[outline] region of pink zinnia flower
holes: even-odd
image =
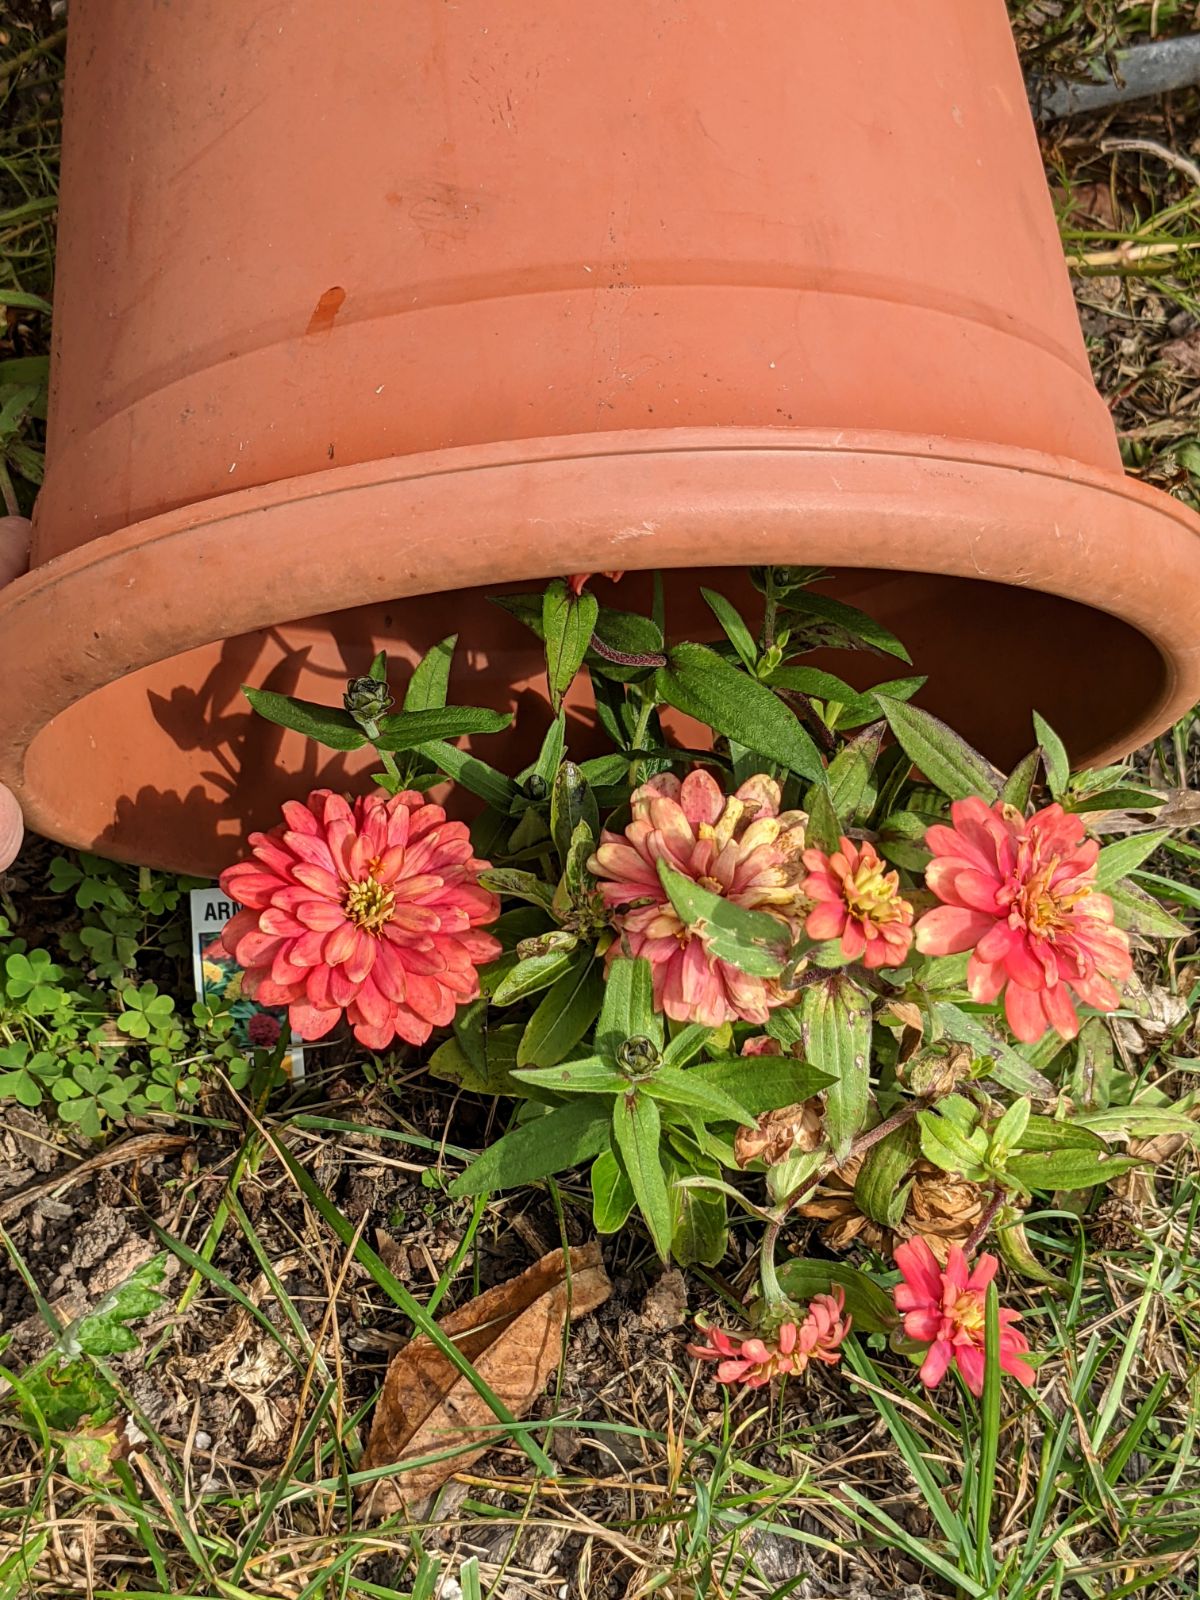
[[[952,1244],[944,1271],[926,1241],[919,1236],[897,1246],[893,1256],[904,1280],[892,1290],[896,1309],[903,1314],[905,1335],[930,1347],[918,1375],[927,1387],[935,1388],[954,1359],[971,1393],[982,1395],[985,1363],[985,1292],[997,1269],[997,1258],[985,1252],[971,1272],[961,1247]],[[1011,1325],[1021,1319],[1018,1312],[1000,1309],[1000,1368],[1025,1384],[1033,1383],[1034,1370],[1023,1358],[1029,1349],[1028,1340]]]
[[[246,908],[229,921],[220,939],[225,949],[246,969],[245,992],[265,1006],[287,1006],[292,1029],[306,1041],[325,1036],[345,1011],[358,1041],[374,1051],[386,1048],[396,1036],[415,1044],[425,1043],[434,1027],[449,1024],[458,1006],[479,996],[477,967],[500,954],[499,941],[478,929],[498,916],[499,898],[478,886],[477,875],[488,863],[473,858],[466,824],[447,821],[444,810],[411,790],[389,799],[378,794],[349,801],[327,790],[317,790],[303,803],[284,804],[284,825],[249,837],[253,857],[226,870],[220,880],[223,891]]]
[[[768,1035],[764,1034],[750,1037],[743,1043],[740,1053],[742,1057],[779,1057],[784,1054],[781,1042]]]
[[[573,574],[567,581],[573,596],[579,597],[588,581],[594,574],[590,572]],[[614,582],[618,582],[624,575],[624,570],[602,572],[602,576]]]
[[[727,1385],[740,1384],[752,1389],[763,1387],[776,1377],[802,1374],[811,1360],[831,1365],[841,1360],[839,1346],[850,1331],[852,1319],[844,1314],[844,1291],[836,1286],[831,1294],[814,1296],[802,1321],[788,1320],[779,1325],[773,1337],[736,1339],[717,1327],[702,1326],[707,1343],[688,1347],[689,1354],[700,1360],[717,1362],[716,1380]]]
[[[610,948],[609,961],[623,953],[648,959],[653,967],[655,1005],[673,1019],[715,1027],[740,1019],[763,1024],[771,1008],[786,1002],[790,996],[759,976],[753,977],[709,954],[702,929],[694,933],[676,914],[659,879],[657,861],[664,860],[687,877],[740,906],[770,913],[797,938],[805,904],[799,890],[805,813],[780,813],[781,791],[774,779],[761,775],[750,778],[730,797],[707,772],[697,769],[683,781],[664,773],[640,787],[631,797],[632,820],[622,836],[606,830],[588,865],[623,937]]]
[[[809,873],[802,886],[804,893],[817,903],[804,924],[808,937],[821,941],[840,938],[842,955],[848,960],[860,961],[868,968],[903,965],[912,944],[913,907],[900,895],[898,873],[887,870],[872,844],[866,841],[859,846],[843,835],[839,850],[828,856],[818,848],[805,851],[803,859]]]
[[[1116,985],[1130,976],[1132,965],[1127,935],[1113,926],[1113,902],[1094,888],[1099,844],[1086,836],[1082,820],[1053,803],[1026,820],[1014,808],[972,797],[951,806],[952,826],[933,825],[925,839],[934,856],[926,871],[927,884],[944,904],[922,916],[916,927],[917,949],[934,957],[972,949],[967,982],[974,1001],[987,1004],[1004,992],[1006,1018],[1016,1038],[1034,1043],[1052,1026],[1064,1039],[1075,1038],[1080,1026],[1071,995],[1100,1011],[1111,1011],[1120,1004]]]

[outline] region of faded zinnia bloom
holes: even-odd
[[[594,575],[591,571],[572,575],[567,580],[571,592],[577,597],[581,594],[588,581]],[[617,571],[611,571],[601,572],[602,576],[614,582],[619,581],[624,575],[624,569]]]
[[[709,954],[703,935],[680,921],[661,884],[656,864],[663,859],[686,877],[742,907],[772,914],[797,938],[806,904],[799,889],[806,814],[797,811],[780,813],[781,791],[774,779],[761,775],[748,779],[733,796],[727,796],[709,773],[697,768],[683,780],[664,773],[635,790],[631,800],[632,820],[623,835],[604,830],[600,846],[587,864],[622,936],[610,949],[609,960],[622,953],[648,959],[653,967],[655,1005],[673,1019],[716,1027],[739,1019],[764,1024],[771,1008],[789,1001],[790,994]]]
[[[934,857],[926,870],[926,883],[944,904],[925,914],[916,925],[917,949],[934,957],[972,949],[967,982],[974,1001],[989,1004],[1004,992],[1006,1018],[1017,1039],[1033,1044],[1052,1026],[1064,1039],[1074,1038],[1080,1029],[1072,996],[1101,1011],[1112,1011],[1120,1002],[1116,986],[1132,973],[1128,937],[1114,926],[1112,901],[1094,888],[1099,844],[1086,836],[1082,820],[1053,803],[1027,820],[1011,807],[972,797],[951,806],[952,826],[933,825],[925,840]]]
[[[754,1389],[766,1386],[773,1378],[803,1374],[811,1360],[831,1365],[840,1361],[840,1345],[850,1331],[852,1319],[844,1314],[844,1290],[834,1286],[832,1294],[815,1295],[802,1319],[782,1322],[771,1337],[736,1338],[714,1326],[703,1326],[706,1344],[688,1346],[689,1354],[700,1360],[717,1362],[716,1378],[721,1383]]]
[[[842,955],[848,960],[860,961],[868,968],[903,965],[912,944],[913,907],[901,896],[898,873],[888,870],[869,841],[857,846],[843,835],[839,850],[828,856],[818,848],[805,851],[803,860],[810,873],[803,883],[804,893],[817,904],[806,919],[805,930],[810,938],[823,941],[840,938]]]
[[[282,826],[249,837],[253,857],[226,870],[220,880],[223,891],[246,908],[229,921],[222,935],[222,946],[246,969],[245,992],[265,1006],[287,1006],[292,1029],[305,1040],[328,1034],[344,1011],[360,1044],[384,1050],[396,1036],[418,1045],[479,993],[477,967],[500,954],[499,941],[479,929],[498,915],[499,899],[478,885],[477,876],[487,863],[473,857],[467,828],[416,792],[360,797],[352,803],[326,789],[311,793],[307,804],[287,802]]]
[[[935,1388],[953,1360],[972,1394],[982,1395],[985,1363],[985,1292],[997,1269],[997,1259],[988,1253],[980,1256],[972,1272],[959,1246],[951,1246],[945,1268],[940,1267],[925,1239],[919,1236],[897,1247],[893,1256],[904,1280],[892,1290],[896,1308],[903,1316],[905,1335],[930,1347],[919,1372],[926,1387]],[[999,1313],[1000,1329],[999,1367],[1025,1384],[1033,1383],[1034,1370],[1024,1358],[1030,1347],[1024,1335],[1011,1325],[1020,1320],[1020,1313],[1002,1308]]]

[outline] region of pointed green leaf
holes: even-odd
[[[256,713],[269,722],[298,732],[329,748],[341,751],[355,750],[366,744],[366,736],[350,714],[342,709],[279,694],[267,690],[244,686],[242,691]]]
[[[993,1061],[990,1076],[1014,1094],[1028,1094],[1037,1099],[1051,1099],[1056,1091],[1047,1078],[1009,1045],[992,1033],[981,1018],[947,1002],[936,1002],[933,1008],[935,1017],[947,1038],[970,1045],[976,1053]]]
[[[387,654],[385,650],[380,650],[373,658],[368,675],[374,682],[387,683]]]
[[[921,709],[880,695],[879,704],[898,742],[925,778],[953,800],[979,795],[990,803],[996,799],[1003,784],[1003,775],[944,723]]]
[[[840,750],[830,763],[826,773],[828,793],[842,830],[853,822],[871,789],[871,782],[886,726],[884,721],[876,721],[864,729]]]
[[[558,578],[549,584],[543,597],[542,624],[546,653],[551,703],[555,711],[559,711],[563,696],[581,666],[598,618],[599,604],[594,595],[586,590],[578,597],[572,595],[565,581]]]
[[[817,699],[840,704],[847,704],[856,699],[860,693],[838,676],[823,670],[811,667],[782,666],[771,672],[767,680],[771,687],[785,689]]]
[[[1035,748],[1015,766],[1003,786],[1000,797],[1004,802],[1023,814],[1027,811],[1036,779],[1042,754],[1040,748]]]
[[[447,740],[466,735],[488,734],[502,731],[512,723],[512,716],[481,707],[451,706],[384,716],[379,723],[379,734],[371,741],[377,749],[396,752],[419,748],[433,741]]]
[[[1048,786],[1054,799],[1061,799],[1070,777],[1070,762],[1065,746],[1061,738],[1038,712],[1034,710],[1033,721],[1036,735],[1043,754]]]
[[[706,1081],[702,1073],[662,1065],[656,1073],[640,1087],[654,1099],[665,1104],[682,1107],[692,1107],[704,1113],[714,1122],[734,1122],[750,1127],[755,1126],[755,1118],[733,1097]]]
[[[816,618],[833,626],[867,647],[910,663],[911,659],[903,644],[885,627],[860,609],[811,590],[794,590],[788,595],[787,610],[789,617],[795,613]]]
[[[814,782],[822,779],[824,768],[815,744],[796,719],[770,689],[701,644],[682,643],[668,652],[668,666],[657,671],[655,681],[660,698],[703,724],[753,750],[768,760]]]
[[[579,959],[575,950],[551,952],[521,960],[507,972],[494,989],[491,998],[497,1006],[510,1005],[532,994],[544,991],[574,970]]]
[[[673,1223],[673,1215],[660,1155],[661,1121],[657,1106],[651,1098],[639,1092],[631,1092],[619,1098],[613,1108],[612,1121],[614,1143],[660,1257],[669,1260]]]
[[[663,1054],[663,1065],[678,1068],[686,1067],[716,1035],[714,1030],[702,1024],[688,1024],[670,1039]]]
[[[855,1331],[861,1334],[888,1332],[896,1327],[899,1319],[890,1295],[862,1271],[841,1263],[793,1258],[778,1268],[777,1274],[780,1286],[788,1298],[801,1305],[807,1304],[816,1294],[829,1294],[837,1286],[844,1291],[846,1312],[852,1317]]]
[[[512,1075],[518,1081],[562,1095],[577,1094],[598,1094],[611,1096],[629,1091],[629,1081],[618,1073],[599,1055],[541,1068],[517,1068]]]
[[[497,811],[508,814],[517,793],[516,787],[509,778],[472,755],[452,745],[439,741],[433,741],[419,747],[422,754],[450,778],[482,799]]]
[[[1170,837],[1171,829],[1161,829],[1147,833],[1132,835],[1102,847],[1098,855],[1095,885],[1098,889],[1107,890],[1134,871]]]
[[[591,1026],[599,1011],[604,992],[603,968],[590,949],[578,952],[573,966],[546,992],[526,1027],[518,1052],[519,1067],[554,1066],[566,1058]]]
[[[432,647],[414,669],[408,683],[403,702],[403,711],[410,713],[440,709],[446,706],[450,670],[458,635],[451,634]]]
[[[652,967],[645,958],[617,957],[608,967],[600,1018],[596,1030],[596,1047],[608,1060],[615,1061],[617,1049],[627,1038],[647,1038],[660,1047],[662,1043],[662,1019],[654,1009]]]
[[[835,726],[838,733],[844,733],[872,722],[880,716],[881,707],[880,696],[886,696],[895,701],[907,701],[916,695],[928,681],[926,676],[911,676],[884,682],[846,702],[837,713]]]
[[[432,1076],[455,1085],[465,1091],[488,1096],[505,1095],[522,1098],[524,1091],[513,1075],[518,1043],[524,1030],[522,1024],[505,1024],[484,1029],[480,1038],[481,1049],[474,1053],[468,1051],[459,1038],[451,1038],[439,1046],[428,1059],[425,1067]]]
[[[1059,1151],[1013,1156],[1008,1160],[1005,1171],[1027,1189],[1045,1191],[1081,1189],[1107,1183],[1124,1172],[1144,1163],[1130,1157],[1118,1155],[1102,1155],[1098,1152],[1065,1148]]]
[[[636,1201],[632,1186],[614,1151],[610,1149],[601,1152],[593,1163],[590,1175],[593,1198],[593,1223],[598,1233],[605,1234],[615,1233],[624,1225]]]
[[[869,1099],[870,1075],[871,1008],[870,998],[841,973],[809,985],[802,991],[799,1006],[806,1058],[833,1079],[826,1092],[825,1128],[836,1160],[844,1160],[854,1136],[864,1127]]]
[[[580,767],[570,760],[562,760],[552,783],[550,820],[551,830],[561,863],[565,865],[570,855],[577,828],[584,827],[593,841],[598,837],[600,830],[599,811],[596,799]]]
[[[854,1184],[854,1201],[860,1211],[874,1221],[890,1228],[896,1228],[904,1217],[912,1182],[908,1175],[919,1154],[919,1133],[911,1122],[894,1131],[869,1149],[862,1161]]]
[[[766,913],[746,909],[696,883],[671,867],[664,858],[657,863],[660,879],[679,917],[701,937],[710,956],[726,961],[753,976],[774,977],[782,973],[787,963],[791,946],[789,931],[783,924]]]
[[[753,673],[758,657],[758,649],[750,630],[735,607],[723,595],[702,587],[701,594],[713,612],[746,669]]]
[[[449,1194],[456,1198],[518,1187],[574,1167],[597,1155],[610,1144],[610,1112],[606,1103],[582,1097],[517,1126],[490,1146],[449,1185]]]
[[[1115,926],[1147,937],[1166,938],[1185,938],[1191,930],[1161,906],[1150,896],[1131,882],[1123,880],[1106,886],[1105,892],[1113,903]]]
[[[728,1246],[728,1217],[726,1197],[722,1191],[681,1181],[692,1175],[683,1163],[672,1161],[668,1163],[669,1173],[668,1188],[672,1214],[671,1257],[682,1266],[700,1265],[714,1267],[722,1260]],[[719,1170],[713,1162],[705,1165],[714,1177],[719,1176]]]

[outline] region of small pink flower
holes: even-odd
[[[567,581],[573,595],[579,598],[588,581],[594,574],[589,572],[571,575]],[[605,571],[601,575],[613,582],[618,582],[624,575],[624,569],[617,571]]]
[[[415,1044],[425,1043],[434,1027],[449,1025],[458,1006],[479,996],[477,967],[500,954],[500,942],[479,928],[498,916],[498,897],[478,886],[478,873],[488,864],[473,857],[467,828],[411,790],[389,799],[378,793],[350,802],[326,789],[310,793],[307,805],[292,801],[283,806],[285,824],[250,836],[251,858],[224,871],[220,880],[223,891],[246,908],[231,919],[220,936],[223,947],[246,970],[245,993],[265,1006],[287,1006],[293,1032],[310,1041],[328,1033],[345,1012],[359,1042],[372,1050],[386,1049],[396,1036]]]
[[[971,1272],[961,1247],[951,1245],[945,1270],[940,1267],[928,1243],[918,1235],[895,1248],[894,1258],[904,1280],[892,1290],[896,1308],[903,1316],[905,1334],[915,1341],[930,1345],[919,1375],[929,1389],[937,1386],[953,1359],[970,1391],[977,1396],[982,1395],[985,1363],[985,1291],[997,1271],[997,1258],[983,1253]],[[1001,1308],[999,1368],[1025,1384],[1033,1383],[1034,1370],[1024,1358],[1030,1347],[1024,1335],[1011,1325],[1020,1320],[1020,1313]]]
[[[887,870],[871,842],[857,846],[843,835],[839,850],[828,856],[818,848],[805,851],[803,860],[810,873],[802,885],[804,893],[817,903],[804,924],[809,938],[822,941],[840,938],[842,955],[848,960],[860,961],[869,969],[903,965],[912,944],[913,907],[900,895],[898,873]]]
[[[988,1005],[1003,993],[1008,1024],[1019,1041],[1033,1044],[1051,1027],[1068,1040],[1080,1030],[1072,995],[1099,1011],[1113,1011],[1119,1004],[1117,985],[1130,976],[1132,965],[1127,935],[1114,927],[1112,900],[1095,889],[1099,843],[1086,837],[1082,820],[1053,803],[1027,820],[1011,807],[972,797],[951,806],[952,826],[930,826],[925,840],[934,857],[926,870],[926,883],[944,904],[923,915],[916,927],[917,949],[935,957],[971,950],[967,985],[975,1002]]]
[[[811,1360],[831,1365],[840,1361],[840,1345],[850,1331],[852,1318],[844,1315],[844,1291],[836,1286],[831,1294],[815,1295],[801,1321],[784,1321],[770,1338],[755,1337],[736,1339],[717,1327],[702,1326],[707,1343],[688,1347],[689,1354],[700,1360],[717,1362],[716,1380],[727,1385],[740,1384],[752,1389],[763,1387],[776,1377],[802,1374]]]
[[[799,889],[805,813],[780,811],[781,791],[774,779],[761,775],[750,778],[730,797],[707,772],[697,768],[683,780],[664,773],[640,787],[631,797],[632,820],[622,835],[606,830],[588,866],[622,936],[610,949],[609,961],[624,953],[648,959],[653,967],[655,1005],[673,1019],[716,1027],[739,1019],[764,1024],[770,1009],[792,998],[769,981],[748,975],[709,953],[702,928],[694,932],[678,917],[661,884],[657,864],[662,859],[691,880],[745,908],[766,912],[782,922],[794,939],[799,934],[805,903]]]

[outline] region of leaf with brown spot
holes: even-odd
[[[515,1279],[492,1288],[444,1318],[439,1325],[516,1418],[524,1417],[560,1360],[565,1319],[573,1322],[602,1305],[612,1292],[597,1243],[569,1251],[570,1280],[563,1251],[552,1251]],[[363,1487],[373,1518],[389,1515],[436,1491],[453,1474],[467,1469],[498,1438],[495,1416],[486,1402],[428,1338],[420,1334],[392,1359],[359,1469],[370,1470],[457,1448],[458,1454]]]

